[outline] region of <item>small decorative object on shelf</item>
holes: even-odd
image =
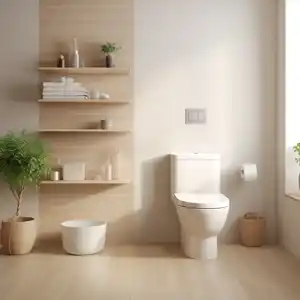
[[[57,67],[60,68],[64,68],[66,67],[65,60],[65,56],[62,54],[61,54],[58,59],[57,62]]]
[[[73,51],[71,59],[72,60],[71,62],[71,66],[74,68],[79,68],[80,66],[80,59],[78,45],[77,40],[75,37],[73,40]]]
[[[113,62],[113,54],[121,50],[121,47],[119,46],[115,43],[111,43],[107,42],[106,44],[102,45],[101,49],[102,51],[105,55],[105,60],[106,68],[111,68],[115,67],[114,63]]]
[[[92,99],[96,99],[96,100],[100,98],[100,93],[98,89],[92,89],[89,94],[91,100]]]
[[[52,170],[51,175],[51,180],[54,181],[59,181],[60,179],[60,172],[56,170]]]
[[[89,99],[100,100],[106,100],[110,99],[110,95],[106,93],[101,92],[97,89],[92,89],[89,93]]]
[[[110,99],[110,95],[105,93],[100,93],[99,98],[97,99],[102,99],[106,100]]]
[[[105,177],[107,178],[104,178],[108,181],[111,181],[113,178],[113,167],[111,161],[111,159],[109,158],[106,164],[105,171]]]
[[[100,129],[107,130],[111,129],[112,127],[112,121],[108,119],[101,119],[100,122]]]
[[[84,163],[66,163],[68,164],[63,164],[63,180],[68,181],[82,181],[86,179],[86,164]]]

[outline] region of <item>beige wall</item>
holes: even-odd
[[[38,106],[36,101],[38,93],[38,75],[37,71],[38,59],[38,0],[10,0],[10,1],[0,1],[0,37],[1,41],[0,54],[0,135],[10,130],[17,130],[26,129],[30,131],[38,129]],[[2,185],[0,189],[1,190],[0,209],[0,218],[5,218],[11,216],[14,212],[15,203],[6,187]],[[31,193],[27,193],[22,212],[25,215],[37,215],[37,196]]]
[[[223,236],[227,242],[236,241],[236,219],[247,211],[258,211],[264,213],[268,220],[268,234],[270,242],[276,240],[276,221],[275,176],[276,170],[275,131],[276,31],[277,9],[275,0],[239,0],[227,1],[221,0],[187,1],[171,0],[158,1],[138,0],[135,7],[135,127],[136,209],[140,217],[140,239],[144,241],[178,241],[178,224],[176,214],[170,200],[169,163],[167,155],[174,151],[203,151],[220,152],[222,156],[222,191],[231,199],[231,208],[229,218]],[[207,108],[208,121],[205,126],[184,126],[184,109],[187,107]],[[257,163],[259,172],[259,180],[253,183],[245,184],[240,181],[237,174],[241,164],[248,161]]]
[[[85,199],[83,213],[87,209],[100,210],[102,215],[116,221],[112,231],[121,241],[132,240],[144,242],[178,241],[179,228],[175,211],[170,201],[169,186],[169,164],[167,156],[172,151],[204,151],[221,152],[223,161],[222,176],[222,191],[231,199],[231,211],[224,235],[225,241],[236,241],[236,218],[248,211],[257,210],[267,215],[269,239],[273,242],[276,236],[275,199],[275,107],[276,35],[276,0],[241,0],[227,1],[221,0],[187,1],[183,4],[180,0],[162,1],[135,0],[135,37],[134,60],[135,90],[134,136],[135,144],[135,181],[134,186],[135,198],[127,199],[104,194],[108,198],[99,200],[89,197]],[[2,66],[10,61],[16,68],[3,67],[0,71],[1,77],[10,78],[1,90],[1,131],[15,127],[35,127],[37,123],[36,88],[36,73],[33,67],[36,61],[37,39],[36,12],[38,5],[34,0],[22,8],[16,0],[1,4],[1,21],[14,28],[12,43],[8,41],[2,45],[8,54],[2,60]],[[207,109],[208,121],[205,126],[184,126],[184,111],[186,107],[202,107]],[[242,162],[251,161],[258,164],[260,178],[256,183],[242,184],[236,174]],[[44,199],[57,206],[65,205],[66,217],[74,215],[84,203],[77,198],[60,204],[50,197]],[[20,7],[18,21],[25,19],[22,28],[31,28],[35,33],[30,32],[31,44],[23,31],[19,35],[16,19],[10,17],[16,13],[16,8]],[[17,116],[17,121],[11,116],[7,118],[7,107],[13,107]],[[58,210],[43,210],[49,221]],[[54,10],[59,1],[43,0]],[[20,92],[26,86],[25,93],[14,94],[16,82]],[[71,12],[71,17],[82,2],[74,1],[75,8]],[[115,0],[109,4],[123,3],[126,7],[127,1]],[[45,50],[45,55],[48,60],[49,52]],[[115,29],[121,33],[122,26]],[[27,75],[31,68],[32,76]],[[7,77],[8,70],[13,74]]]
[[[103,66],[103,55],[101,51],[101,45],[107,41],[116,43],[122,46],[122,50],[115,57],[116,67],[131,69],[131,75],[85,76],[74,76],[75,80],[82,83],[89,89],[97,89],[110,95],[113,100],[128,101],[132,103],[128,105],[98,105],[82,104],[78,105],[66,104],[40,104],[40,127],[45,129],[54,128],[89,128],[105,117],[113,120],[113,129],[132,130],[133,84],[133,0],[127,0],[40,0],[40,59],[41,65],[55,66],[58,56],[62,53],[70,53],[74,36],[78,39],[80,55],[87,67]],[[59,241],[60,223],[69,219],[97,219],[109,222],[108,229],[107,242],[115,244],[135,241],[134,230],[136,226],[133,210],[133,184],[122,186],[90,186],[79,185],[55,186],[43,186],[40,190],[40,239],[52,242]],[[124,134],[108,134],[43,134],[43,137],[49,141],[52,147],[52,160],[54,164],[63,164],[69,162],[85,162],[87,166],[87,178],[91,179],[102,173],[104,164],[117,148],[121,157],[120,167],[121,179],[133,181],[132,167],[133,159],[133,137],[132,133]],[[41,74],[40,80],[48,81],[59,78],[49,77]]]

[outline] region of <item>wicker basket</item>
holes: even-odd
[[[247,213],[241,218],[239,222],[240,240],[242,245],[249,247],[260,247],[264,245],[265,244],[266,234],[266,222],[265,218],[256,213]]]

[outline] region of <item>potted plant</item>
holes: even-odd
[[[111,68],[114,67],[113,61],[113,57],[112,55],[117,52],[122,48],[115,43],[111,43],[107,42],[106,44],[102,45],[101,49],[102,51],[105,55],[105,63],[107,68]]]
[[[30,217],[23,217],[20,212],[24,191],[29,185],[38,186],[41,180],[48,174],[50,170],[48,166],[48,155],[45,149],[45,145],[39,138],[32,135],[28,135],[23,132],[19,134],[9,133],[0,137],[0,177],[8,186],[16,202],[16,208],[15,215],[6,221],[2,221],[1,236],[1,242],[4,252],[9,255],[16,254],[25,254],[30,252],[34,245],[36,237],[36,223],[34,218]]]
[[[296,155],[295,161],[300,165],[300,142],[296,144],[293,148],[293,150]],[[300,189],[300,175],[299,173],[298,180],[298,185]]]

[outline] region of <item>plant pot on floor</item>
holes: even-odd
[[[20,255],[30,253],[34,245],[36,238],[36,222],[34,218],[28,217],[19,217],[6,221],[2,221],[1,236],[1,243],[3,247],[3,253],[10,255]]]
[[[6,221],[2,222],[1,237],[1,242],[4,252],[11,255],[16,254],[25,254],[31,251],[35,242],[36,236],[36,223],[33,217],[21,217],[21,206],[24,199],[24,193],[27,187],[32,186],[38,187],[40,183],[50,172],[48,161],[49,155],[42,140],[37,136],[30,134],[26,134],[24,131],[20,133],[9,133],[0,137],[0,179],[6,183],[11,192],[14,199],[15,209],[15,213],[13,217]]]

